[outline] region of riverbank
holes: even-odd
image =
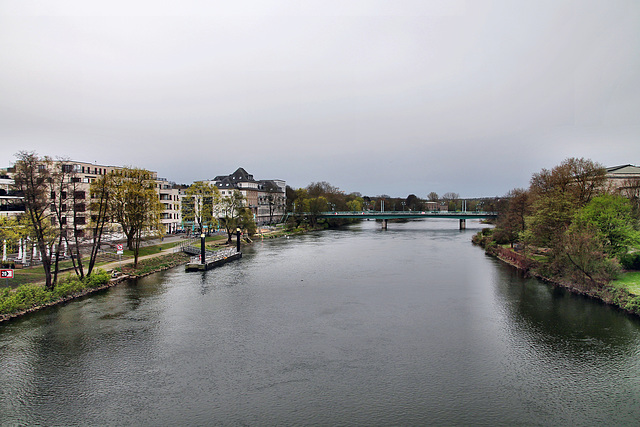
[[[133,268],[133,259],[129,258],[100,265],[93,277],[100,277],[101,284],[88,278],[89,284],[81,282],[71,275],[61,280],[54,291],[46,291],[43,282],[25,283],[14,289],[5,288],[0,291],[0,323],[21,317],[28,314],[57,305],[66,303],[112,287],[126,280],[140,278],[159,272],[187,264],[191,257],[183,252],[175,252],[182,239],[176,238],[173,242],[168,239],[163,239],[146,246],[147,251],[154,252],[153,247],[159,248],[157,252],[139,257],[137,267]],[[244,238],[243,244],[251,244],[258,238],[275,238],[297,233],[287,232],[281,229],[273,231],[261,229],[259,234],[254,234],[254,239]],[[227,246],[227,241],[223,239],[206,243],[208,247],[213,249]]]
[[[589,286],[581,284],[569,282],[549,277],[542,274],[536,269],[536,261],[523,255],[509,248],[497,246],[493,247],[485,247],[485,251],[488,255],[493,256],[527,274],[553,286],[560,287],[566,289],[572,293],[585,296],[615,307],[627,313],[640,317],[640,295],[634,294],[624,287],[616,286],[612,283]]]

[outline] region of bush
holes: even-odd
[[[65,297],[81,291],[84,289],[82,282],[75,277],[70,276],[65,279],[59,282],[56,286],[54,292],[59,297]]]
[[[110,278],[109,274],[105,271],[100,269],[94,272],[88,277],[85,280],[86,286],[90,288],[95,288],[103,285],[109,282]]]
[[[108,282],[110,278],[108,273],[102,270],[98,270],[83,281],[74,276],[69,276],[59,281],[54,290],[50,292],[41,286],[31,284],[19,286],[15,291],[5,288],[0,290],[0,314],[9,314],[28,309],[35,306],[42,305],[55,300],[61,298],[81,292],[85,289],[98,287]]]
[[[41,286],[35,285],[20,285],[13,293],[8,289],[3,290],[0,294],[0,314],[7,314],[28,309],[32,307],[44,304],[55,299],[55,295]]]
[[[636,252],[637,253],[627,254],[623,255],[620,259],[620,263],[623,268],[627,270],[640,270],[640,253]]]

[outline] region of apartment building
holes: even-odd
[[[13,217],[24,212],[24,206],[21,195],[14,190],[14,181],[10,176],[7,170],[0,170],[0,216]]]
[[[179,187],[175,183],[170,182],[163,178],[156,178],[156,188],[158,192],[160,201],[164,206],[164,211],[161,216],[161,224],[162,222],[165,234],[171,234],[176,232],[182,228],[181,205],[181,192]]]
[[[239,191],[245,199],[245,206],[249,208],[252,212],[257,225],[263,225],[278,222],[285,213],[286,207],[286,182],[283,180],[257,180],[243,168],[239,168],[230,175],[223,175],[217,176],[208,182],[217,187],[223,197],[228,197],[232,195],[235,190]]]
[[[78,233],[83,234],[85,225],[89,224],[91,218],[90,205],[90,185],[97,179],[115,170],[121,170],[123,167],[102,165],[93,163],[74,161],[56,161],[49,167],[56,167],[60,166],[59,170],[66,175],[67,184],[72,194],[62,193],[61,198],[69,201],[62,204],[63,212],[69,212],[61,219],[72,226],[74,219],[79,227]],[[164,205],[165,209],[161,216],[161,222],[165,233],[172,233],[178,230],[181,224],[181,214],[179,192],[175,185],[163,178],[158,178],[157,172],[151,171],[152,177],[155,182],[155,188],[160,200]],[[15,193],[11,194],[11,189],[14,183],[11,177],[14,168],[9,168],[6,176],[0,176],[0,212],[18,213],[24,212],[24,208]],[[18,211],[11,211],[16,208],[22,208]],[[112,225],[112,231],[118,228]]]

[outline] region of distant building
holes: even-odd
[[[278,222],[285,213],[286,205],[286,182],[283,180],[257,180],[243,168],[239,168],[230,175],[223,175],[217,176],[209,182],[216,186],[223,197],[230,197],[235,189],[240,192],[246,200],[246,205],[253,213],[256,224],[260,225]]]
[[[637,192],[640,185],[640,167],[629,164],[606,168],[607,185],[610,190],[621,192],[629,192],[629,190]]]

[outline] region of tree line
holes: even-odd
[[[495,197],[462,200],[458,193],[448,192],[440,196],[435,192],[429,192],[426,198],[422,198],[410,193],[406,198],[392,197],[388,195],[364,196],[358,192],[347,193],[325,181],[320,182],[313,182],[304,188],[294,189],[288,186],[286,188],[287,212],[294,214],[289,216],[289,227],[294,228],[302,226],[315,227],[321,225],[327,227],[336,227],[355,221],[348,219],[337,219],[333,218],[318,220],[317,216],[320,212],[335,211],[361,211],[365,210],[406,211],[445,210],[452,211],[465,209],[473,211],[477,210],[494,211],[499,203],[499,198]]]
[[[621,268],[639,267],[640,254],[636,251],[640,243],[640,179],[629,179],[616,186],[611,185],[607,180],[605,168],[599,163],[583,158],[570,158],[549,170],[545,169],[532,175],[529,188],[512,189],[498,204],[499,214],[495,229],[485,230],[478,240],[490,248],[497,245],[509,245],[520,250],[528,257],[537,261],[537,268],[547,276],[589,286],[602,286],[619,275]]]
[[[148,234],[161,235],[163,230],[159,221],[164,208],[155,190],[155,180],[152,173],[143,169],[128,167],[118,169],[97,177],[87,186],[67,159],[53,159],[46,156],[41,157],[34,152],[18,152],[13,175],[15,189],[23,198],[25,212],[15,218],[3,218],[0,230],[0,238],[15,243],[19,240],[28,240],[37,248],[45,275],[46,289],[53,290],[59,279],[60,263],[64,258],[65,252],[69,251],[74,271],[82,279],[91,275],[94,271],[104,233],[115,224],[119,225],[127,240],[127,245],[134,255],[134,265],[137,265],[141,239]]]
[[[231,196],[223,197],[217,187],[207,182],[198,181],[187,188],[181,204],[183,223],[190,222],[196,225],[200,233],[210,234],[211,230],[220,227],[224,228],[227,234],[227,242],[231,243],[232,235],[239,228],[251,235],[256,232],[256,225],[251,210],[245,206],[246,199],[239,190],[233,190]]]
[[[14,191],[22,198],[24,213],[14,218],[0,217],[0,239],[14,246],[20,241],[29,241],[31,246],[37,248],[45,275],[46,289],[53,290],[59,280],[60,264],[69,252],[75,274],[82,280],[94,272],[104,235],[110,232],[123,232],[127,247],[134,255],[134,267],[137,267],[141,243],[146,237],[161,237],[165,233],[160,220],[165,209],[156,190],[157,183],[153,173],[144,169],[133,167],[116,168],[85,182],[69,159],[40,156],[34,152],[22,151],[15,155],[17,159],[13,168]],[[252,235],[257,230],[251,210],[245,206],[245,197],[236,189],[229,197],[222,197],[218,189],[207,182],[197,182],[185,188],[185,196],[181,203],[183,221],[194,221],[200,232],[208,232],[219,226],[226,230],[229,242],[238,227]]]

